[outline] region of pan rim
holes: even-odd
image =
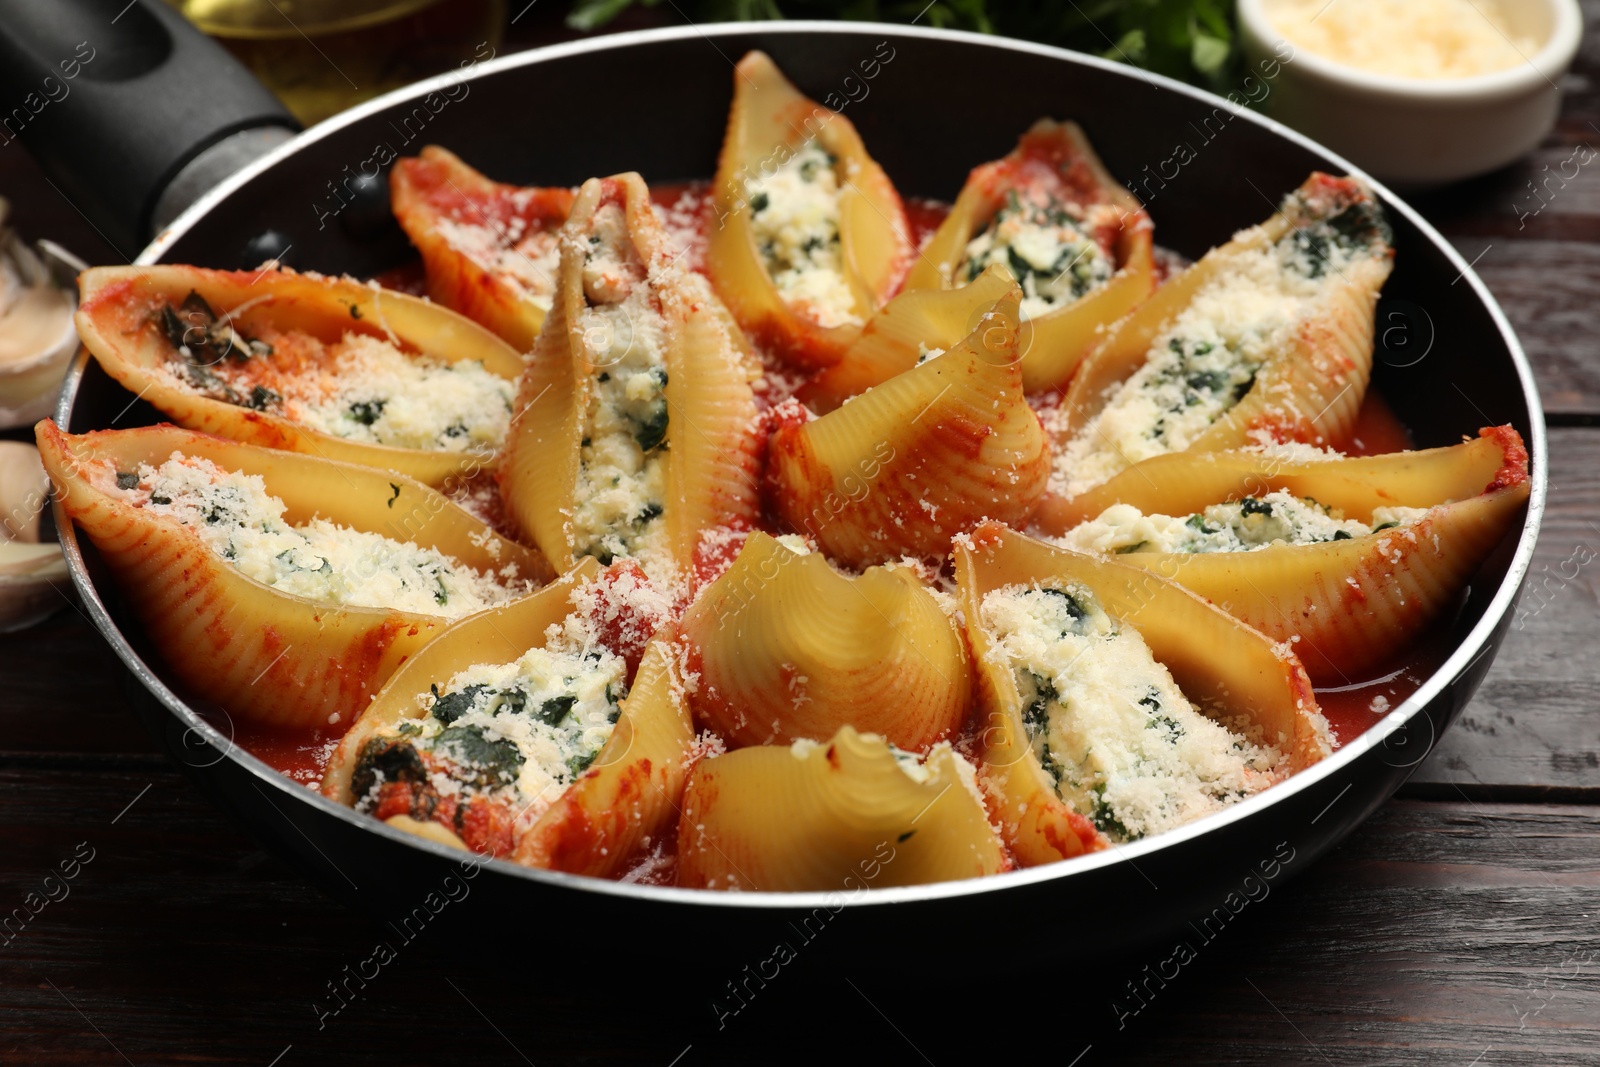
[[[55,516],[71,577],[95,627],[139,683],[192,734],[233,762],[250,774],[254,787],[272,803],[263,786],[354,827],[452,863],[468,862],[545,887],[622,898],[645,904],[681,904],[760,911],[829,909],[864,906],[928,903],[959,897],[977,897],[1070,878],[1143,857],[1242,822],[1340,774],[1401,731],[1492,649],[1491,640],[1511,609],[1531,563],[1547,497],[1547,436],[1542,402],[1526,354],[1500,306],[1471,265],[1430,223],[1380,182],[1334,152],[1268,117],[1237,107],[1235,114],[1369,182],[1388,210],[1400,213],[1453,265],[1490,316],[1508,350],[1529,410],[1530,493],[1525,519],[1505,575],[1472,629],[1417,690],[1355,740],[1324,760],[1257,795],[1164,834],[1065,861],[964,880],[870,890],[716,892],[672,886],[639,885],[519,866],[507,860],[472,855],[404,832],[347,808],[288,778],[217,730],[164,682],[124,636],[90,578],[75,528],[56,499]],[[588,53],[617,51],[700,37],[714,48],[716,38],[771,35],[891,36],[944,41],[1034,55],[1144,82],[1214,106],[1233,107],[1224,98],[1167,77],[1111,61],[1050,46],[968,32],[871,22],[796,21],[767,23],[715,23],[626,32],[538,48],[486,60],[461,73],[445,73],[377,97],[317,125],[221,182],[177,217],[134,259],[135,266],[154,265],[178,239],[242,186],[307,145],[338,134],[345,127],[403,101],[414,100],[464,80],[471,82],[509,70]],[[56,411],[56,422],[67,427],[90,357],[81,349],[65,380]]]

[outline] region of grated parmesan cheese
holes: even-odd
[[[1277,441],[1272,438],[1270,430],[1259,428],[1251,433],[1257,443],[1244,447],[1242,451],[1263,457],[1267,464],[1299,464],[1325,462],[1347,458],[1344,454],[1332,449],[1320,448],[1304,442],[1294,441]]]
[[[653,210],[663,229],[673,262],[686,272],[705,273],[705,264],[707,215],[712,209],[708,182],[689,182],[669,206],[653,205]]]
[[[681,584],[654,581],[637,566],[623,564],[573,589],[570,600],[574,610],[559,623],[548,627],[545,634],[547,647],[577,654],[607,649],[637,655],[651,638],[673,617],[675,608],[687,591]]]
[[[529,199],[542,194],[542,190],[528,188],[514,190],[510,195],[514,211],[505,221],[504,228],[497,228],[480,211],[481,221],[468,221],[458,218],[438,218],[434,224],[434,231],[453,250],[518,291],[524,300],[547,312],[551,309],[558,275],[560,245],[557,231],[542,229],[526,232],[527,220],[519,213],[525,210]]]
[[[350,333],[332,349],[332,361],[325,375],[283,395],[284,414],[292,420],[337,437],[395,447],[435,451],[494,450],[504,442],[509,426],[515,384],[488,371],[479,361],[447,362],[405,355],[387,341],[367,335]]]
[[[1058,589],[1013,586],[989,592],[979,605],[980,623],[994,640],[992,656],[1015,677],[1022,699],[1023,721],[1035,753],[1061,799],[1116,841],[1127,841],[1168,830],[1222,808],[1271,784],[1287,772],[1283,753],[1254,736],[1232,730],[1198,712],[1138,634],[1111,619],[1085,588]]]
[[[284,522],[285,503],[268,493],[261,476],[223,470],[208,460],[175,453],[159,466],[139,465],[134,487],[117,490],[131,502],[193,530],[209,549],[251,578],[284,593],[341,606],[385,608],[453,619],[496,605],[528,590],[525,582],[499,580],[492,574],[483,574],[436,550],[341,526],[320,518],[295,527]]]
[[[1524,64],[1540,49],[1540,41],[1515,32],[1499,0],[1337,0],[1266,0],[1264,11],[1274,28],[1293,44],[1336,61],[1375,73],[1411,79],[1448,79],[1487,74]]]

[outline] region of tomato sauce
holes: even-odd
[[[715,211],[712,199],[710,181],[693,181],[650,185],[651,202],[660,210],[670,247],[682,267],[705,274],[705,251],[708,234],[715,223]]]
[[[950,205],[940,201],[914,197],[905,199],[904,204],[910,231],[910,243],[914,249],[920,249],[944,221],[951,209]]]
[[[1347,440],[1337,446],[1337,450],[1352,456],[1366,456],[1410,450],[1415,447],[1410,431],[1403,425],[1386,400],[1374,390],[1369,390],[1359,411],[1356,422]]]
[[[427,283],[425,269],[421,259],[415,258],[406,263],[375,275],[373,281],[385,288],[419,297],[427,295]]]
[[[1318,704],[1328,721],[1337,747],[1341,747],[1360,735],[1411,696],[1439,667],[1453,650],[1453,612],[1428,629],[1414,645],[1406,649],[1387,667],[1369,679],[1354,680],[1347,684],[1316,689]]]
[[[343,734],[343,730],[287,731],[234,720],[220,711],[201,711],[202,716],[235,744],[296,782],[314,789],[320,784],[325,766]]]

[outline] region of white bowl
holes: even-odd
[[[1538,146],[1556,122],[1560,104],[1559,81],[1574,59],[1583,30],[1578,0],[1508,0],[1502,7],[1514,33],[1542,43],[1526,64],[1488,74],[1448,79],[1418,79],[1374,74],[1292,45],[1268,21],[1263,0],[1237,0],[1241,44],[1252,73],[1267,85],[1262,110],[1345,156],[1388,184],[1413,187],[1436,185],[1492,171],[1511,162]]]

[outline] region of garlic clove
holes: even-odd
[[[57,260],[71,261],[52,245],[46,249],[47,263],[6,224],[10,204],[0,197],[0,429],[30,425],[52,411],[68,363],[78,347],[74,323],[75,293],[62,285]]]
[[[49,484],[37,448],[29,442],[0,441],[0,543],[12,541],[35,543],[39,541],[42,515],[49,502]]]
[[[60,544],[40,541],[41,514],[49,501],[49,484],[35,446],[21,442],[0,441],[0,633],[21,629],[43,620],[68,602],[70,579]]]
[[[65,566],[60,545],[51,543],[0,542],[0,578],[12,578],[24,575],[40,574],[51,570],[50,564],[54,561],[61,562],[61,574],[66,574]]]

